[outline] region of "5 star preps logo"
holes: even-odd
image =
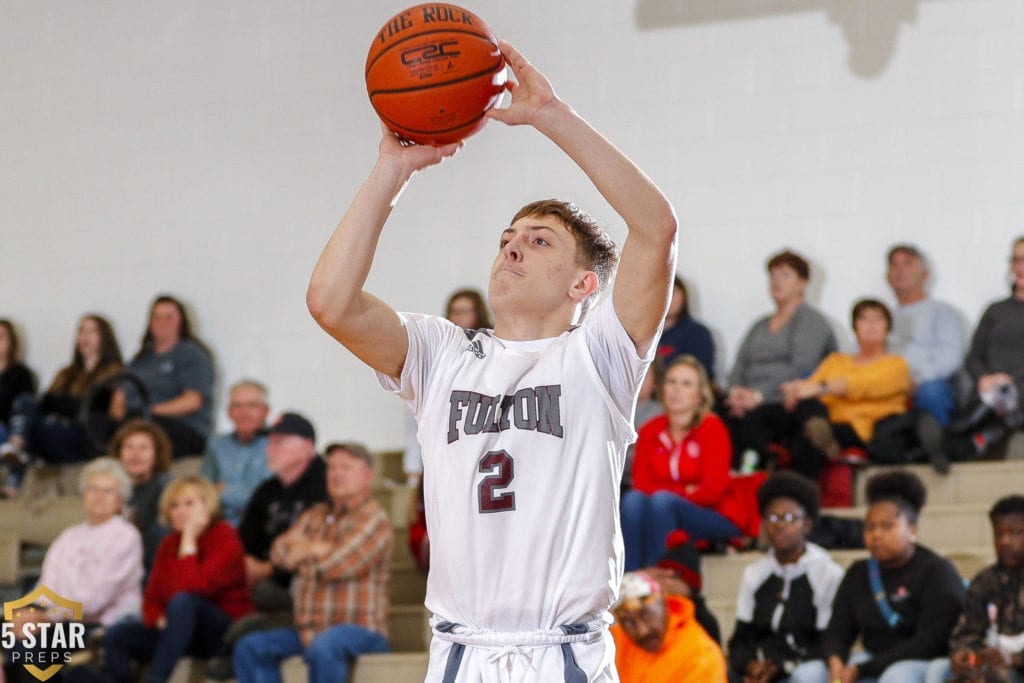
[[[72,652],[84,648],[85,625],[81,623],[82,613],[82,604],[60,596],[41,583],[36,589],[20,599],[4,603],[4,621],[0,635],[0,642],[11,665],[22,665],[33,676],[42,682],[52,677],[69,661]]]

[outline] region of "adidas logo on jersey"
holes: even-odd
[[[464,349],[471,352],[479,359],[483,359],[486,355],[483,350],[482,343],[478,340],[474,340]]]

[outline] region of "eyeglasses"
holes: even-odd
[[[805,515],[798,513],[787,512],[787,513],[780,515],[773,513],[766,516],[764,520],[771,524],[776,525],[781,523],[792,524],[803,519]]]

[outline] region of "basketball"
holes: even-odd
[[[372,42],[366,61],[365,76],[368,94],[373,108],[387,127],[401,137],[417,143],[438,146],[456,142],[478,131],[486,121],[483,114],[499,100],[506,81],[505,63],[492,30],[474,13],[454,5],[431,3],[414,6],[399,13],[386,22]]]

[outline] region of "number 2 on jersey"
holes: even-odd
[[[502,450],[488,452],[481,458],[478,468],[478,472],[488,474],[481,481],[478,487],[479,513],[491,513],[515,510],[515,493],[512,491],[496,492],[497,489],[503,489],[509,486],[514,476],[514,465],[513,458],[506,452]]]

